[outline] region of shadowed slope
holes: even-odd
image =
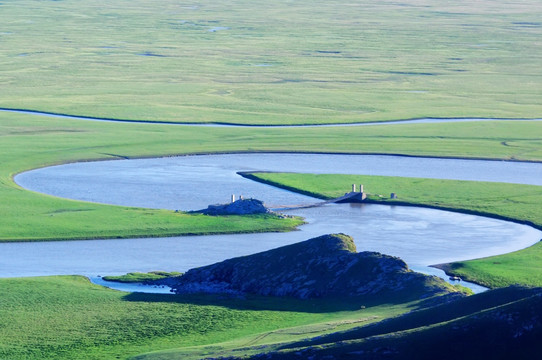
[[[288,296],[300,298],[310,298],[396,294],[410,292],[414,294],[427,296],[450,291],[450,286],[440,279],[413,272],[407,266],[401,259],[374,252],[357,253],[353,239],[345,234],[335,234],[322,236],[299,243],[248,256],[234,258],[215,264],[190,270],[172,286],[177,293],[205,292],[210,293],[246,293],[275,296]]]

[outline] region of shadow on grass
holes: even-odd
[[[511,286],[511,287],[487,291],[483,293],[471,296],[449,303],[447,303],[413,312],[408,313],[398,317],[388,319],[387,321],[375,323],[370,325],[342,332],[326,335],[313,339],[286,344],[279,348],[286,349],[336,343],[342,341],[361,339],[367,338],[378,335],[395,333],[412,329],[427,327],[440,323],[444,323],[466,317],[479,315],[486,311],[531,298],[539,298],[542,294],[542,288],[528,288],[517,286]]]
[[[354,311],[379,306],[388,305],[392,306],[406,304],[413,310],[421,309],[437,305],[443,302],[450,301],[450,297],[461,296],[457,294],[451,294],[420,299],[420,294],[405,293],[354,297],[308,299],[300,299],[289,297],[280,297],[253,295],[249,294],[239,296],[223,294],[165,294],[131,293],[123,297],[124,301],[143,302],[157,302],[187,304],[205,306],[220,306],[236,310],[256,310],[287,311],[313,313],[324,313],[344,311]]]

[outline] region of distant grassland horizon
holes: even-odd
[[[2,93],[0,107],[36,110],[58,113],[134,120],[260,124],[344,123],[430,117],[539,118],[542,113],[542,22],[542,3],[534,0],[518,1],[501,0],[488,2],[425,0],[347,2],[343,0],[261,1],[236,0],[228,1],[123,0],[65,1],[5,0],[1,2],[0,51]]]

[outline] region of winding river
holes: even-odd
[[[540,240],[542,232],[527,226],[489,218],[424,208],[363,204],[332,204],[313,208],[289,210],[284,212],[305,217],[308,223],[295,232],[235,235],[193,236],[167,238],[0,244],[0,277],[64,274],[82,274],[94,279],[103,274],[120,274],[132,271],[172,270],[183,271],[236,256],[246,255],[330,233],[342,232],[354,236],[358,251],[371,250],[401,257],[415,270],[430,273],[439,273],[427,265],[505,253],[527,247]],[[205,208],[209,204],[228,202],[232,193],[260,199],[270,206],[307,205],[319,200],[251,181],[237,175],[237,171],[290,171],[312,173],[331,173],[385,175],[489,181],[542,185],[542,164],[514,162],[401,157],[397,156],[302,154],[226,154],[77,163],[38,169],[18,175],[14,181],[28,189],[67,198],[104,203],[155,208],[190,210]]]
[[[302,127],[326,127],[349,126],[366,126],[381,125],[404,124],[429,123],[454,122],[490,121],[503,120],[541,121],[542,119],[503,119],[481,118],[425,118],[401,120],[383,121],[352,123],[326,124],[302,125],[251,125],[239,123],[188,123],[165,121],[129,120],[84,116],[80,116],[40,111],[8,108],[0,108],[0,112],[15,113],[37,116],[77,120],[103,121],[110,122],[132,122],[157,124],[181,126],[227,127],[247,127],[251,128],[258,127],[287,127],[291,128]]]

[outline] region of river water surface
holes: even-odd
[[[414,270],[435,273],[428,265],[500,254],[524,248],[537,242],[542,236],[541,232],[528,226],[482,217],[424,208],[363,204],[331,204],[319,207],[289,210],[285,213],[303,216],[308,223],[300,227],[300,231],[280,233],[175,237],[167,238],[0,244],[0,277],[64,274],[80,274],[95,278],[100,275],[122,274],[127,272],[161,270],[180,271],[301,241],[324,234],[341,232],[353,236],[359,251],[377,251],[403,258]],[[171,209],[192,210],[204,208],[210,204],[228,202],[232,193],[260,199],[270,206],[306,205],[319,200],[248,180],[236,175],[236,171],[283,171],[404,176],[492,181],[542,185],[542,164],[515,162],[353,155],[297,154],[230,154],[189,156],[167,158],[76,163],[39,169],[18,175],[15,180],[19,185],[32,190],[68,198],[112,204]]]

